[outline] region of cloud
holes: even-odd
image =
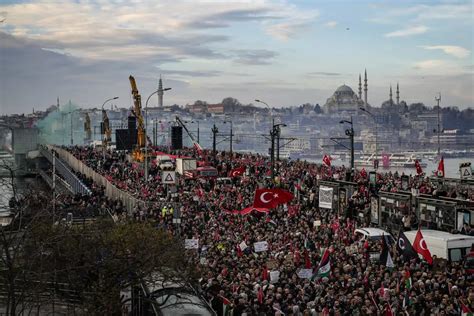
[[[311,72],[306,74],[308,76],[332,76],[330,77],[336,76],[340,76],[344,75],[342,73],[328,72]]]
[[[428,27],[422,25],[420,26],[415,26],[396,31],[388,33],[385,34],[385,37],[403,37],[421,34],[425,33],[428,29]]]
[[[278,55],[276,52],[268,50],[262,49],[256,50],[233,50],[237,57],[234,61],[241,64],[248,65],[266,65],[271,64],[271,60]]]
[[[286,41],[290,39],[298,36],[303,31],[309,27],[309,23],[297,22],[290,22],[288,23],[284,23],[276,24],[268,26],[266,30],[268,34],[269,34],[279,40]]]
[[[119,4],[114,0],[89,1],[85,0],[65,0],[57,5],[48,0],[39,0],[32,3],[25,3],[0,5],[0,11],[8,11],[9,17],[8,26],[0,26],[13,35],[38,41],[46,48],[59,49],[74,56],[79,57],[108,60],[133,59],[134,55],[139,58],[149,58],[151,63],[160,60],[181,60],[187,58],[225,58],[225,54],[218,52],[213,45],[218,42],[231,41],[232,37],[219,34],[212,34],[212,29],[228,28],[238,23],[252,23],[266,30],[270,28],[269,34],[282,38],[288,38],[303,30],[302,25],[309,22],[316,14],[310,10],[302,10],[293,5],[282,2],[235,0],[231,2],[221,1],[186,1],[164,0],[158,2],[142,1],[129,2],[125,5]]]
[[[429,75],[437,75],[444,76],[461,75],[467,73],[466,68],[461,66],[457,63],[451,61],[435,59],[430,59],[428,60],[424,60],[414,63],[413,68],[422,74]]]
[[[324,24],[326,27],[333,28],[337,26],[338,24],[338,22],[336,21],[330,21]]]
[[[429,50],[441,50],[445,53],[449,55],[451,55],[458,58],[465,58],[469,56],[471,51],[467,49],[459,46],[445,45],[435,45],[433,46],[420,46],[423,48]]]
[[[397,24],[402,23],[407,19],[413,23],[424,23],[428,21],[451,20],[470,22],[472,21],[472,3],[448,3],[419,4],[411,6],[396,6],[391,2],[387,2],[385,3],[378,3],[375,5],[370,5],[369,8],[373,10],[375,17],[368,17],[367,21],[380,24]]]
[[[276,23],[270,23],[269,21],[265,21],[266,28],[265,29],[268,34],[277,39],[282,41],[286,41],[290,39],[298,37],[302,34],[309,29],[314,20],[318,18],[320,14],[318,10],[308,10],[304,11],[296,9],[294,6],[288,8],[287,14],[292,18]]]

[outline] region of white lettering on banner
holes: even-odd
[[[254,243],[254,251],[256,252],[260,252],[267,251],[268,249],[268,242],[266,241],[260,241],[262,242],[258,242]]]
[[[308,279],[312,277],[313,273],[312,274],[313,270],[311,269],[300,269],[297,274],[299,278],[304,279]]]
[[[332,209],[333,193],[333,188],[328,187],[324,186],[320,186],[319,191],[319,208],[330,209]]]
[[[246,243],[244,242],[246,241],[242,241],[239,245],[240,250],[243,251],[248,247]]]
[[[198,249],[199,247],[199,239],[185,239],[185,249]]]
[[[277,283],[279,281],[280,271],[276,270],[274,271],[270,271],[270,283]]]

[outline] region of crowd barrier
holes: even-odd
[[[141,200],[134,197],[128,193],[118,188],[110,182],[103,176],[95,171],[66,150],[52,145],[48,145],[48,149],[54,149],[58,154],[61,159],[71,167],[75,171],[80,173],[93,180],[95,184],[105,187],[105,195],[109,198],[113,200],[119,200],[123,203],[124,207],[130,215],[138,206],[145,208],[147,205],[147,203]]]

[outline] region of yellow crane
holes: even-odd
[[[144,156],[140,149],[145,148],[145,141],[146,143],[144,120],[142,115],[141,96],[138,91],[136,83],[134,77],[130,75],[129,78],[132,90],[131,92],[133,96],[134,102],[134,108],[132,111],[137,120],[137,145],[133,152],[133,158],[137,161],[144,161]]]
[[[103,145],[104,149],[107,148],[108,145],[111,140],[111,136],[112,132],[110,126],[109,119],[108,117],[105,109],[102,109],[102,114],[103,130],[104,136]]]
[[[91,133],[92,135],[91,126],[91,122],[90,117],[87,111],[85,114],[84,130],[86,134],[86,138],[85,136],[86,141],[90,141],[91,139]]]

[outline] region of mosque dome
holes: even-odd
[[[338,93],[345,94],[352,94],[350,95],[354,94],[353,90],[348,86],[344,84],[344,85],[341,86],[336,89],[337,94]]]

